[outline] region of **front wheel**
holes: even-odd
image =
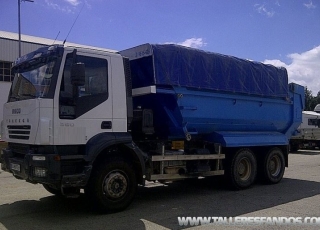
[[[283,177],[285,169],[285,161],[283,153],[281,149],[277,148],[272,148],[266,155],[263,162],[263,178],[266,183],[275,184],[279,182],[280,182]]]
[[[231,164],[229,164],[228,169],[228,176],[231,183],[231,186],[236,189],[243,189],[251,186],[254,182],[256,178],[257,172],[257,163],[255,157],[253,153],[250,149],[240,149],[240,150],[236,152],[236,153],[231,160]]]
[[[136,176],[134,171],[130,164],[126,162],[119,160],[115,160],[117,161],[106,162],[100,165],[94,172],[85,191],[93,203],[94,207],[99,211],[108,211],[113,212],[120,211],[126,208],[132,201],[135,195],[137,189]]]

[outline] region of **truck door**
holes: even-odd
[[[59,94],[59,107],[57,116],[59,121],[55,124],[56,129],[55,136],[56,144],[85,144],[88,139],[101,132],[112,132],[112,105],[111,90],[112,90],[110,78],[111,74],[110,68],[110,57],[106,56],[99,56],[77,53],[77,55],[70,53],[66,55],[65,64],[63,70]],[[84,63],[85,67],[85,83],[81,86],[75,86],[71,84],[70,76],[71,66],[75,63]]]

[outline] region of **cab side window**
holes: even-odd
[[[79,87],[79,97],[93,95],[104,93],[107,93],[107,84],[108,74],[107,69],[108,71],[107,60],[97,58],[80,56],[77,58],[77,62],[80,62],[85,64],[85,85],[81,87]]]
[[[66,58],[60,90],[60,101],[59,99],[60,107],[60,118],[73,119],[83,114],[104,101],[108,99],[108,63],[106,59],[84,56],[77,55],[75,61],[73,54],[69,53]],[[84,86],[76,87],[71,84],[70,74],[72,64],[81,62],[85,64],[85,83]]]

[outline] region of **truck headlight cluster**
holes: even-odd
[[[33,174],[34,176],[39,177],[46,177],[47,175],[47,169],[45,168],[38,167],[34,167]]]

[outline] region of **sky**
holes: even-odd
[[[116,50],[122,50],[146,43],[162,44],[173,43],[218,53],[229,55],[273,65],[287,67],[289,82],[294,82],[306,86],[315,96],[320,90],[320,0],[160,0],[32,0],[21,1],[20,15],[21,19],[21,33],[28,35],[58,40],[62,41],[66,39],[70,42]],[[18,0],[0,0],[0,30],[18,33]]]

